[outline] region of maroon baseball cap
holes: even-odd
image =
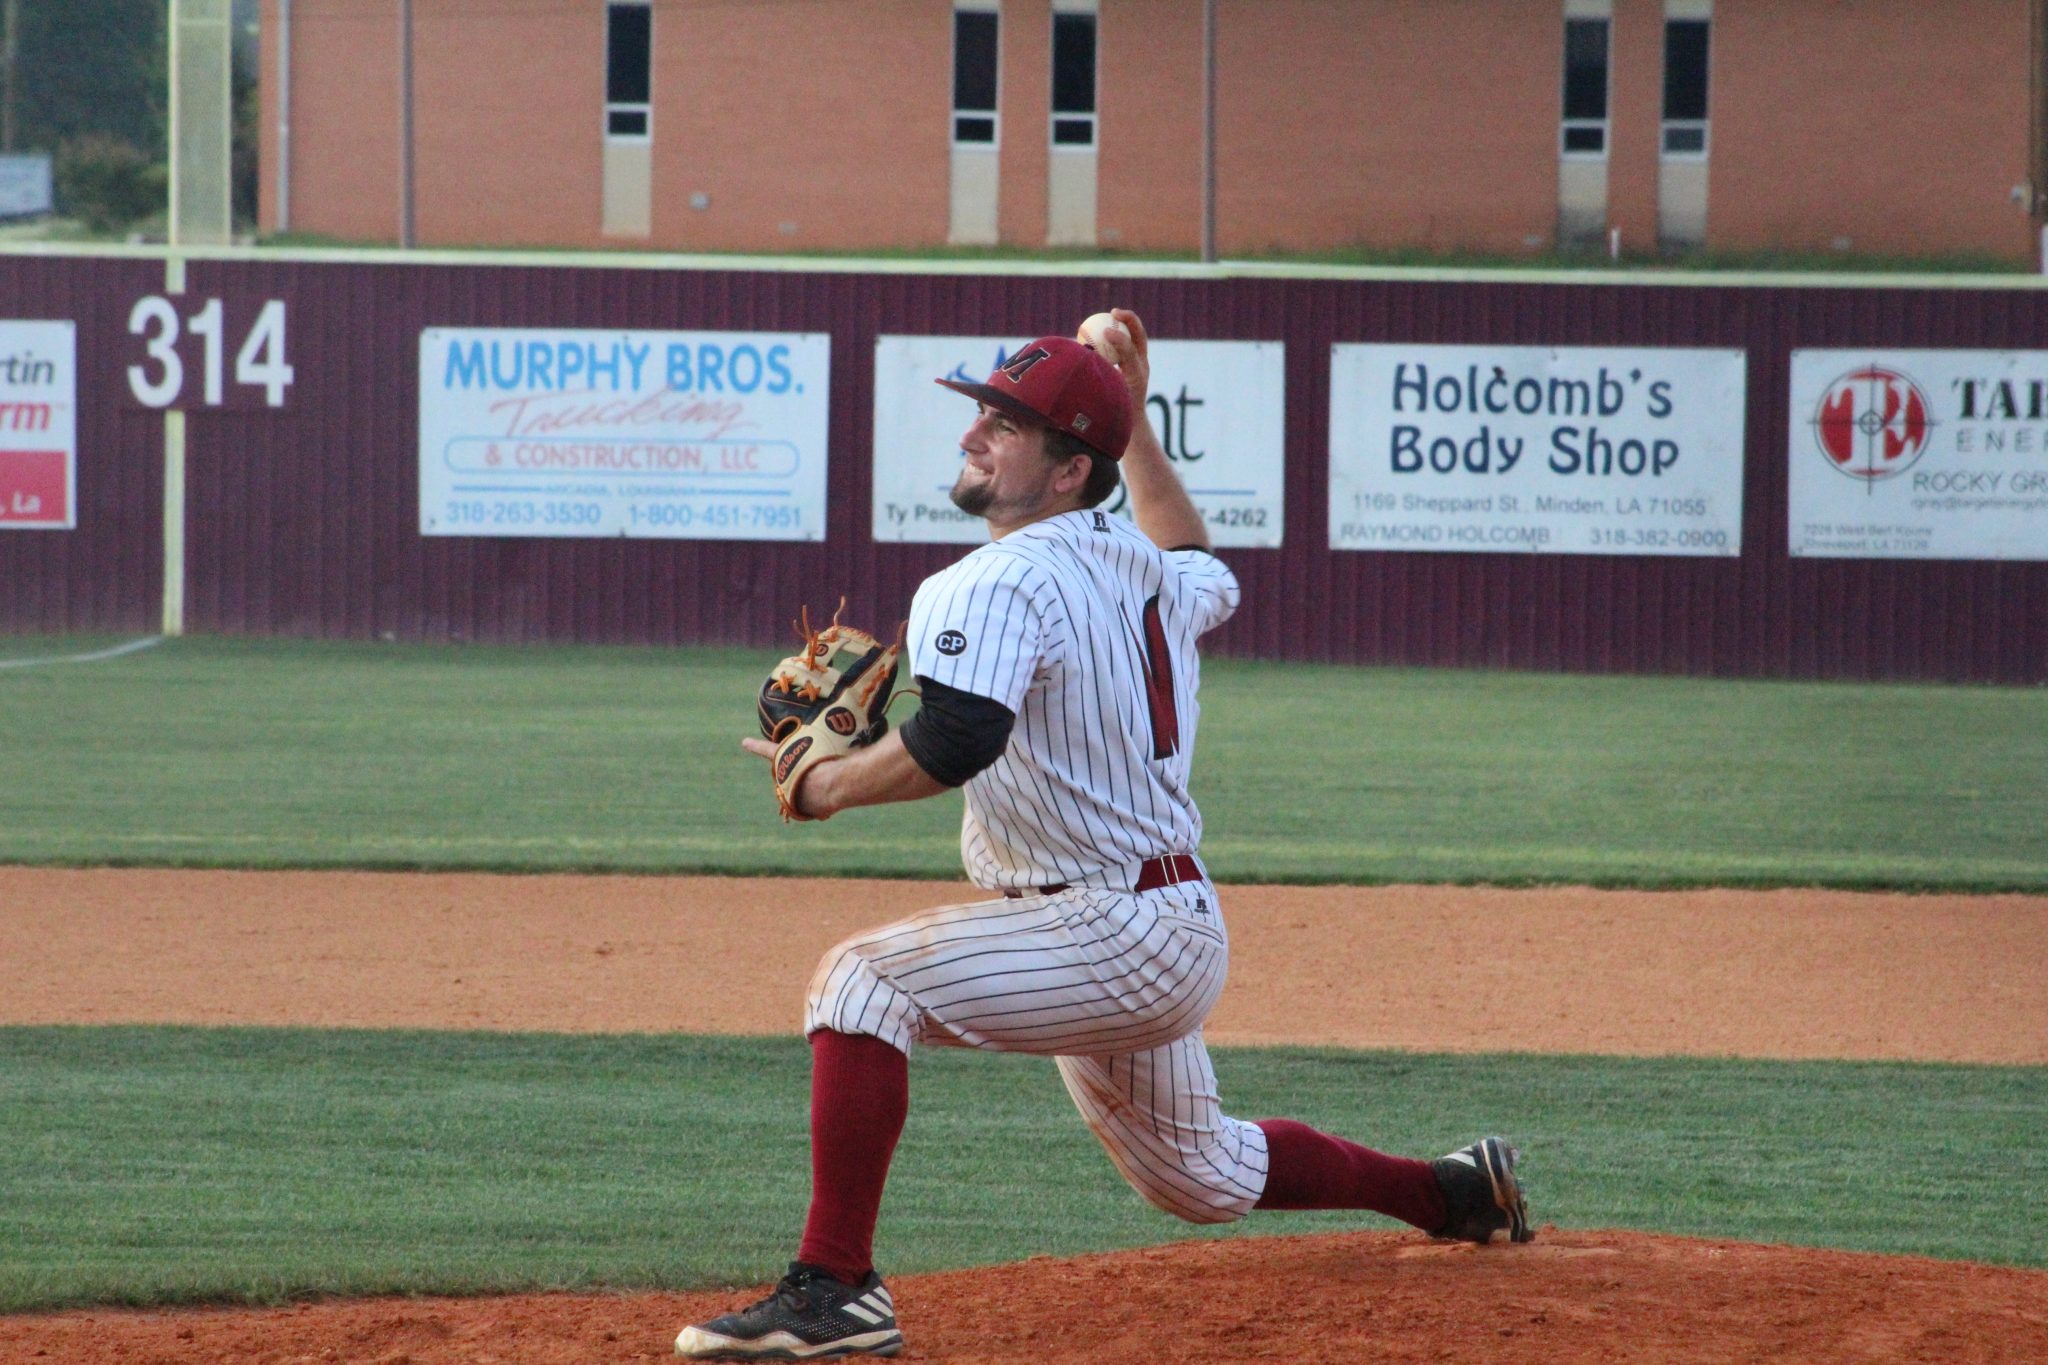
[[[936,382],[1012,416],[1070,434],[1112,460],[1120,460],[1132,432],[1133,418],[1129,393],[1117,368],[1089,346],[1067,337],[1049,336],[1025,344],[994,370],[984,384],[940,378]]]

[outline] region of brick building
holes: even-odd
[[[1216,232],[1222,255],[1353,247],[1533,253],[1563,242],[1677,246],[2032,258],[2043,213],[2043,0],[1217,0]],[[1203,0],[411,0],[412,215],[418,244],[834,252],[990,243],[1188,253],[1202,234]],[[402,202],[400,0],[264,0],[262,225],[378,243],[399,239]]]

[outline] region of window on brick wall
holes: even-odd
[[[1051,139],[1055,147],[1093,147],[1096,142],[1096,14],[1088,13],[1056,12],[1053,16]]]
[[[958,7],[954,14],[953,143],[957,145],[995,145],[998,129],[997,78],[999,15],[992,9]]]
[[[1569,158],[1605,158],[1608,147],[1609,54],[1610,19],[1570,18],[1565,21],[1564,61],[1560,153]]]
[[[646,3],[611,3],[607,5],[607,56],[605,130],[607,138],[624,141],[645,141],[651,137],[651,6]]]
[[[1708,153],[1708,91],[1710,22],[1704,19],[1668,20],[1665,26],[1665,54],[1661,149],[1664,156],[1676,159],[1702,158]]]

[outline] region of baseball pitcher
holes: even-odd
[[[1511,1146],[1491,1136],[1435,1161],[1395,1158],[1286,1119],[1239,1120],[1223,1113],[1201,1028],[1225,984],[1229,943],[1218,894],[1198,855],[1203,822],[1188,789],[1198,723],[1199,637],[1232,616],[1240,590],[1143,415],[1149,377],[1147,334],[1137,314],[1119,309],[1083,343],[1049,336],[1022,346],[982,384],[939,380],[975,401],[953,503],[987,522],[991,541],[919,586],[900,647],[834,624],[813,631],[762,689],[763,738],[742,743],[766,760],[788,819],[825,819],[849,808],[965,790],[962,850],[968,876],[989,898],[926,912],[854,937],[825,953],[808,988],[805,1025],[812,1051],[812,1200],[795,1263],[768,1298],[679,1333],[675,1350],[687,1358],[798,1359],[899,1352],[904,1337],[870,1251],[887,1172],[909,1105],[907,1052],[918,1043],[1053,1056],[1074,1103],[1120,1173],[1145,1200],[1190,1223],[1225,1223],[1257,1209],[1371,1209],[1448,1239],[1532,1238]],[[923,698],[912,720],[892,733],[882,718],[903,650]],[[1097,510],[1123,478],[1136,524]]]

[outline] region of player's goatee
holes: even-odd
[[[994,492],[987,484],[969,485],[964,482],[964,475],[962,480],[956,482],[949,495],[950,499],[956,507],[971,516],[984,516],[994,503]]]

